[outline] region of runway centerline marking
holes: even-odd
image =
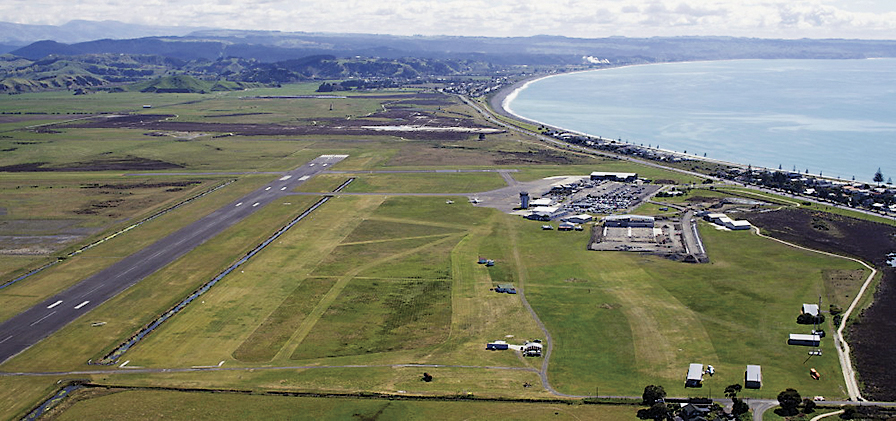
[[[63,302],[64,301],[60,300],[52,304],[47,307],[47,309],[51,309],[57,306]]]
[[[0,342],[1,345],[3,343],[14,337],[14,335],[11,335],[9,336],[1,341]]]
[[[255,203],[251,206],[255,207],[259,205],[261,203],[257,202]]]
[[[74,309],[79,309],[87,305],[90,301],[85,301],[74,307]]]
[[[238,203],[234,206],[238,207],[242,205],[243,203],[244,202],[240,202]]]
[[[56,313],[55,309],[54,311],[48,314],[34,322],[31,323],[30,326],[33,326],[37,324]]]

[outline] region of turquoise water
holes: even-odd
[[[879,167],[886,178],[896,178],[896,59],[868,60],[744,60],[643,65],[559,75],[535,81],[510,96],[504,105],[512,112],[522,117],[565,129],[699,156],[761,167],[790,170],[869,182]]]

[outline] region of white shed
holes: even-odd
[[[747,365],[745,375],[745,382],[744,387],[750,389],[757,389],[761,388],[762,379],[761,372],[761,366],[757,365]]]
[[[703,375],[704,373],[703,364],[697,363],[693,363],[689,365],[689,367],[685,387],[699,387],[702,385]]]

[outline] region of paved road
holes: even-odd
[[[277,180],[233,202],[101,271],[85,279],[68,289],[0,324],[0,363],[22,352],[94,308],[167,265],[278,198],[288,195],[293,188],[320,172],[328,170],[330,166],[344,159],[347,155],[323,155],[285,174]]]

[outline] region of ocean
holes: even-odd
[[[507,97],[503,107],[520,117],[567,130],[735,163],[844,179],[870,182],[879,167],[885,179],[896,178],[896,59],[868,59],[864,60],[741,60],[640,65],[557,75],[530,82]]]

